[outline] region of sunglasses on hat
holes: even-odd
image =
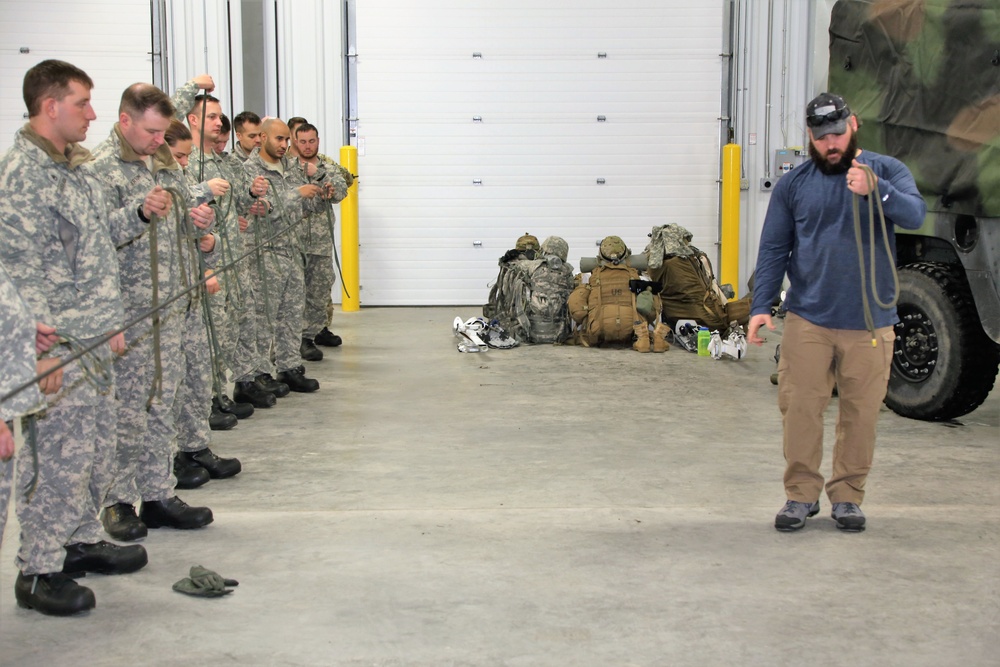
[[[818,127],[825,124],[837,122],[848,117],[851,112],[847,106],[840,109],[836,109],[824,114],[815,114],[807,116],[806,120],[809,127]]]

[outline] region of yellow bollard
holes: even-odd
[[[354,312],[360,309],[359,247],[358,183],[356,179],[349,190],[346,198],[341,201],[341,240],[342,302],[341,309],[345,312]],[[341,147],[339,163],[353,174],[358,175],[357,148],[349,145]]]
[[[720,284],[730,283],[733,287],[735,295],[738,299],[740,223],[741,147],[731,143],[724,146],[722,163],[721,218]]]

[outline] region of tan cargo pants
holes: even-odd
[[[886,392],[893,352],[894,333],[892,327],[876,329],[876,347],[872,346],[870,332],[863,330],[829,329],[815,325],[790,312],[785,319],[778,370],[779,384],[779,407],[783,417],[784,433],[783,442],[786,465],[784,483],[788,500],[815,502],[823,490],[824,479],[820,471],[823,455],[824,413],[836,384],[838,391],[839,403],[833,459],[832,476],[826,484],[826,491],[831,503],[850,502],[861,504],[864,497],[865,482],[872,464],[879,411]]]

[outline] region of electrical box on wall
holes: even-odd
[[[776,149],[774,162],[775,168],[773,177],[764,177],[760,179],[760,189],[763,191],[770,191],[775,186],[782,176],[788,173],[808,159],[807,153],[800,147],[791,147],[787,148]]]

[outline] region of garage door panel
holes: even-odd
[[[706,249],[717,240],[722,6],[634,1],[609,7],[593,0],[564,5],[518,1],[510,3],[435,1],[413,5],[399,1],[367,1],[357,6],[358,81],[362,304],[372,305],[483,303],[497,271],[496,261],[525,230],[538,236],[561,235],[570,243],[570,262],[595,254],[597,241],[609,234],[619,234],[638,252],[645,246],[651,226],[679,221],[692,231]]]

